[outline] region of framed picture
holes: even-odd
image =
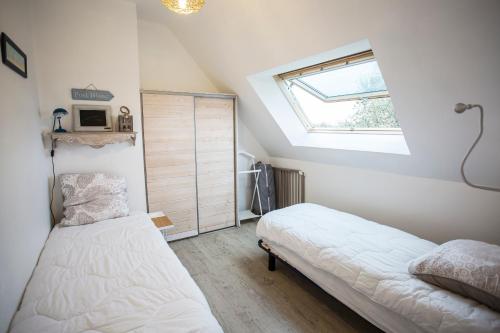
[[[2,62],[7,66],[25,78],[27,78],[27,59],[26,55],[6,34],[2,32],[0,37]]]

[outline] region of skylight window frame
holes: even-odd
[[[324,72],[361,64],[367,62],[376,61],[372,50],[368,50],[356,54],[287,72],[273,76],[275,80],[301,122],[308,132],[313,133],[340,133],[363,134],[376,134],[403,135],[401,128],[341,128],[321,127],[313,126],[309,120],[295,96],[290,90],[292,85],[296,85],[326,103],[333,103],[345,101],[360,101],[365,99],[390,98],[388,90],[379,91],[364,93],[350,94],[335,96],[326,96],[321,92],[300,80],[300,78]]]

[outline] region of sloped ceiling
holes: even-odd
[[[452,110],[456,102],[482,103],[486,110],[486,134],[466,167],[472,181],[500,186],[500,19],[500,2],[495,0],[419,0],[338,1],[334,0],[258,0],[247,1],[209,0],[200,13],[188,16],[176,15],[161,7],[160,0],[136,0],[139,18],[165,23],[173,31],[220,91],[235,92],[240,96],[240,116],[271,156],[290,158],[412,175],[452,180],[459,180],[459,166],[463,156],[476,135],[478,128],[478,113],[472,110],[458,116]],[[388,87],[411,154],[407,156],[338,150],[295,147],[290,144],[247,80],[247,76],[281,65],[343,46],[366,38],[371,42]]]

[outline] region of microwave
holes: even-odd
[[[111,106],[87,105],[73,105],[72,108],[74,127],[74,131],[112,131],[113,129],[112,125],[111,110]]]

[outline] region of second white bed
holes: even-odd
[[[257,235],[270,250],[293,266],[325,290],[377,326],[387,332],[500,332],[500,314],[474,301],[419,280],[408,273],[407,269],[409,261],[431,250],[437,245],[399,230],[363,219],[356,216],[313,204],[300,204],[266,214],[259,222],[257,228]]]

